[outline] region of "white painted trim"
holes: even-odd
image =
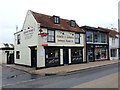
[[[60,49],[60,64],[63,64],[63,49]]]
[[[71,49],[69,49],[69,64],[71,64]]]

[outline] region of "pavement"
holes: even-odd
[[[35,70],[35,68],[27,67],[18,65],[12,64],[4,64],[0,65],[1,66],[5,67],[3,66],[13,68],[19,70],[29,73],[34,70]]]
[[[120,62],[120,60],[115,60],[109,61],[111,60],[108,60],[104,61],[100,61],[92,62],[77,64],[71,65],[67,65],[63,66],[53,67],[41,69],[35,70],[37,69],[23,66],[15,65],[16,64],[4,65],[6,66],[21,70],[22,70],[29,73],[34,74],[49,75],[56,75],[56,74],[60,75],[58,74],[62,75],[63,74],[75,72],[87,69],[89,69],[97,67],[101,67],[107,65],[114,64]]]

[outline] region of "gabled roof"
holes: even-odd
[[[119,33],[118,32],[114,30],[110,30],[109,35],[110,37],[114,38],[118,38],[117,34],[118,36]]]
[[[5,48],[14,48],[14,45],[9,43],[0,43],[0,49]]]
[[[76,23],[76,27],[71,27],[70,24],[70,20],[60,18],[60,24],[54,24],[53,20],[53,16],[49,16],[49,15],[42,14],[32,11],[31,12],[32,14],[38,23],[40,23],[40,26],[43,27],[57,30],[63,30],[67,31],[80,32],[84,32],[84,30],[81,30],[77,24]]]

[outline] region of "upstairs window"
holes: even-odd
[[[93,42],[93,32],[86,32],[86,41],[89,42]]]
[[[101,33],[101,43],[107,43],[107,35],[103,33]]]
[[[112,45],[116,44],[115,43],[115,38],[112,38]]]
[[[94,42],[97,43],[101,43],[100,33],[98,32],[94,32]]]
[[[17,44],[20,44],[20,34],[18,34],[17,37]]]
[[[70,20],[70,26],[72,27],[76,27],[76,24],[75,20]]]
[[[47,41],[50,42],[55,42],[55,31],[53,30],[48,30],[48,37]]]
[[[60,17],[58,16],[53,16],[54,25],[55,24],[60,24]]]
[[[75,42],[76,44],[80,44],[80,34],[79,33],[75,33]]]

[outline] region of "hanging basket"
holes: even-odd
[[[48,35],[47,33],[43,33],[39,35],[41,35],[41,37],[49,36]]]

